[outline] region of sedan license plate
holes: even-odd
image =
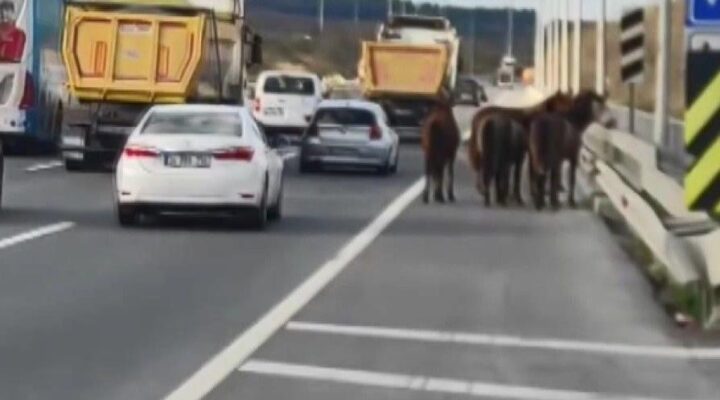
[[[268,107],[264,109],[264,115],[269,116],[273,116],[280,117],[284,116],[284,109],[280,107]]]
[[[338,147],[334,148],[330,148],[330,154],[334,156],[352,156],[357,155],[357,150],[353,148],[345,148]]]
[[[183,153],[179,154],[166,154],[164,160],[166,166],[172,168],[209,168],[211,163],[211,156],[204,154],[192,154]]]

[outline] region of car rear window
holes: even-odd
[[[337,125],[360,126],[371,126],[376,124],[375,117],[373,113],[367,110],[348,108],[323,108],[316,111],[315,122],[316,125]]]
[[[200,134],[234,136],[242,136],[242,120],[240,114],[233,112],[154,112],[148,119],[142,129],[141,134]]]
[[[313,95],[315,94],[315,84],[312,78],[285,76],[271,76],[266,79],[263,89],[265,93],[278,94]]]

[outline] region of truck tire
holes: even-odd
[[[251,228],[256,231],[264,231],[267,226],[268,220],[268,193],[267,182],[265,186],[260,204],[257,208],[252,211],[251,220]]]

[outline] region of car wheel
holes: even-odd
[[[282,216],[282,207],[284,188],[284,184],[281,180],[279,191],[276,202],[273,206],[269,208],[268,213],[268,218],[273,221],[281,220]]]
[[[311,162],[301,160],[299,164],[299,169],[301,174],[305,174],[310,173],[317,171],[317,165],[315,164],[309,163]]]
[[[118,204],[116,207],[117,216],[119,224],[124,227],[134,226],[138,221],[138,214],[136,210],[131,206]]]
[[[393,174],[397,173],[399,165],[399,148],[398,151],[396,153],[394,161],[390,169],[390,173]]]
[[[258,231],[262,231],[266,228],[268,220],[268,214],[267,195],[268,195],[267,180],[264,187],[263,193],[260,204],[253,212],[252,219],[252,228]]]

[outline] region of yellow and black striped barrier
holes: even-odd
[[[688,49],[686,94],[687,98],[687,109],[685,117],[685,140],[687,152],[695,159],[685,176],[685,198],[688,209],[698,211],[707,211],[720,216],[720,46],[715,48],[716,40],[720,43],[720,34],[716,36],[690,38]]]

